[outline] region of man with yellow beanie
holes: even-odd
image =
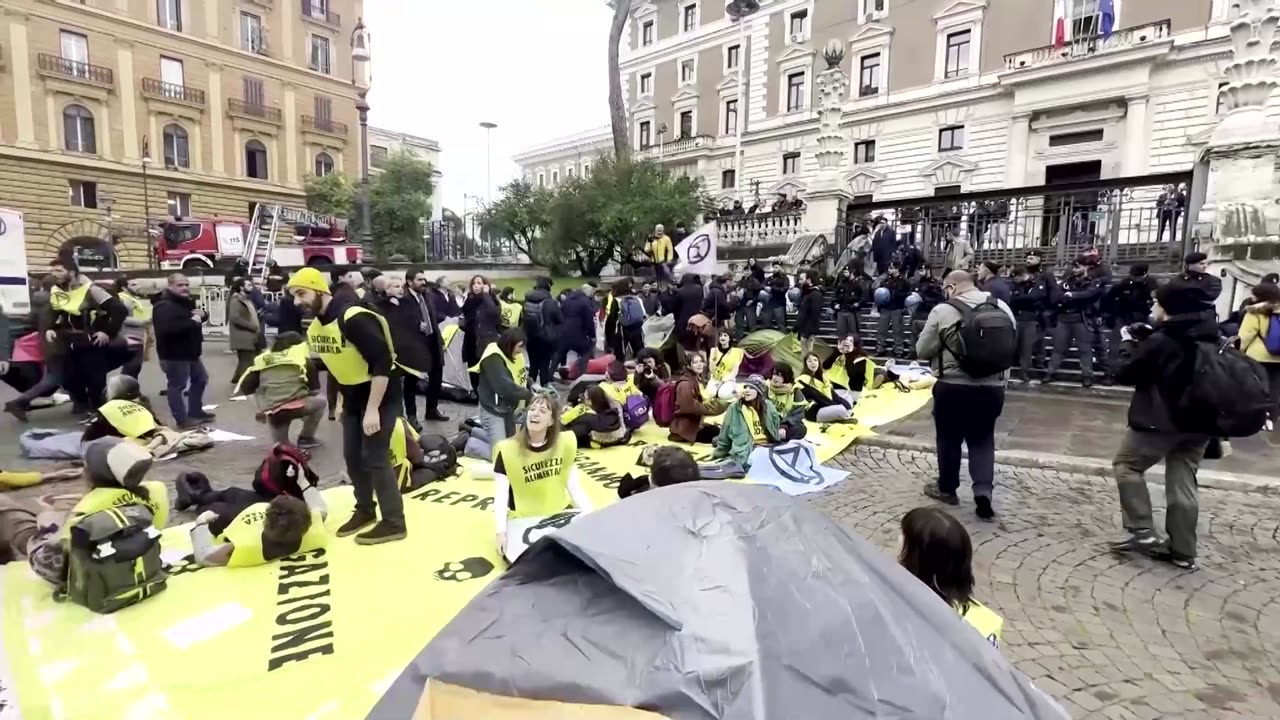
[[[388,326],[384,318],[363,305],[336,302],[324,277],[314,268],[304,268],[294,274],[288,284],[288,290],[298,308],[314,319],[306,333],[311,352],[318,355],[333,379],[339,383],[343,397],[343,452],[348,475],[352,483],[356,502],[354,514],[336,533],[339,538],[355,534],[357,544],[376,544],[403,539],[407,534],[401,495],[389,461],[391,435],[402,404],[401,383],[392,381],[395,355]],[[376,513],[381,506],[381,522]]]

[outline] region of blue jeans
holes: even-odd
[[[167,400],[176,424],[182,424],[190,418],[203,416],[203,394],[208,382],[208,376],[202,361],[198,359],[193,361],[160,360],[160,366],[167,379]]]

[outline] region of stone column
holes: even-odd
[[[225,175],[224,130],[227,123],[222,95],[222,65],[214,63],[208,63],[208,87],[207,91],[210,134],[210,166],[214,174]]]
[[[1149,99],[1147,95],[1126,96],[1127,110],[1125,122],[1125,149],[1123,165],[1123,174],[1130,177],[1144,175],[1147,170],[1147,160],[1150,149],[1147,130],[1148,103]]]
[[[1278,61],[1271,49],[1280,25],[1280,11],[1271,0],[1238,0],[1230,7],[1229,28],[1232,44],[1232,61],[1226,66],[1225,113],[1214,130],[1205,151],[1209,167],[1205,199],[1192,229],[1213,264],[1211,271],[1224,275],[1224,287],[1238,281],[1251,286],[1268,272],[1280,271],[1280,260],[1275,260],[1280,242],[1280,207],[1273,200],[1280,195],[1275,170],[1280,154],[1280,128],[1267,120],[1267,100],[1279,84],[1276,74]],[[1229,312],[1230,296],[1225,291],[1219,298],[1219,316]]]
[[[297,149],[299,144],[298,131],[300,119],[297,113],[296,86],[292,83],[284,83],[284,134],[286,171],[280,177],[279,183],[283,185],[294,186],[299,185],[298,172],[299,166]]]
[[[833,39],[824,49],[823,56],[828,68],[817,76],[819,131],[816,141],[819,148],[814,154],[819,169],[809,184],[806,200],[804,229],[827,236],[829,252],[835,252],[837,227],[842,227],[845,208],[851,195],[844,177],[846,166],[845,157],[848,140],[840,127],[848,84],[847,77],[841,67],[844,56],[843,43]]]
[[[139,140],[136,130],[137,126],[136,104],[138,83],[134,76],[133,53],[133,41],[117,38],[118,87],[121,105],[121,118],[123,130],[123,158],[126,163],[134,164],[140,161]],[[155,136],[153,127],[152,143],[162,144],[162,139]]]
[[[17,145],[27,148],[35,148],[33,97],[31,79],[33,74],[30,66],[31,56],[26,25],[27,13],[14,9],[4,9],[10,18],[10,47],[5,49],[12,65],[11,72],[13,78],[17,136]],[[56,128],[51,126],[47,130],[56,147]]]
[[[1009,188],[1021,187],[1026,185],[1027,162],[1029,152],[1031,112],[1014,113],[1011,119],[1009,135],[1005,186]]]

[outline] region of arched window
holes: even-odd
[[[64,148],[69,151],[96,154],[96,136],[94,116],[89,110],[77,103],[66,106],[63,113],[64,127]]]
[[[163,129],[164,158],[165,168],[190,168],[189,137],[187,131],[178,124],[170,124]]]
[[[333,158],[327,153],[321,151],[315,158],[314,174],[319,177],[323,177],[332,174],[335,168],[335,164]]]
[[[245,173],[247,177],[264,180],[268,180],[268,165],[266,147],[259,141],[254,139],[248,141],[245,146]]]

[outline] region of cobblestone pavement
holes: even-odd
[[[1006,618],[1003,651],[1042,688],[1061,700],[1078,717],[1120,719],[1143,718],[1280,718],[1280,499],[1212,490],[1201,492],[1201,572],[1181,575],[1170,566],[1109,555],[1103,544],[1118,533],[1119,515],[1114,486],[1103,477],[1001,466],[997,481],[997,523],[978,522],[968,503],[954,510],[974,536],[979,597]],[[922,482],[936,473],[931,455],[856,446],[835,461],[852,472],[848,480],[811,500],[848,528],[892,553],[897,545],[899,519],[910,508],[930,502],[920,494]],[[205,471],[217,485],[246,485],[269,445],[264,428],[253,421],[253,402],[227,402],[234,359],[210,342],[204,351],[212,380],[206,401],[219,404],[217,427],[257,437],[253,442],[224,443],[209,451],[155,466],[152,476],[168,482],[187,469]],[[325,421],[319,434],[326,446],[315,451],[314,464],[327,485],[343,480],[339,424]],[[15,436],[25,428],[6,415],[0,415],[0,467],[25,467],[34,464],[20,459]],[[162,420],[167,419],[159,369],[151,362],[142,378]],[[66,406],[32,414],[32,426],[72,427]],[[27,489],[23,494],[80,491],[73,482]],[[467,411],[457,405],[443,409],[457,421]],[[456,422],[432,427],[435,432],[451,431]],[[13,396],[4,388],[0,401]]]
[[[1120,520],[1114,485],[1104,477],[1000,466],[997,470],[996,523],[978,521],[962,488],[962,506],[952,509],[974,536],[978,596],[1006,618],[1002,650],[1023,671],[1079,718],[1280,718],[1280,554],[1277,542],[1280,501],[1255,495],[1207,490],[1201,491],[1200,572],[1186,574],[1160,562],[1111,555],[1104,543],[1117,536]],[[930,455],[856,446],[835,462],[853,472],[846,481],[811,500],[844,526],[892,553],[897,549],[900,517],[910,508],[931,502],[921,494],[922,482],[937,475]],[[1162,507],[1162,493],[1153,492],[1153,500]]]

